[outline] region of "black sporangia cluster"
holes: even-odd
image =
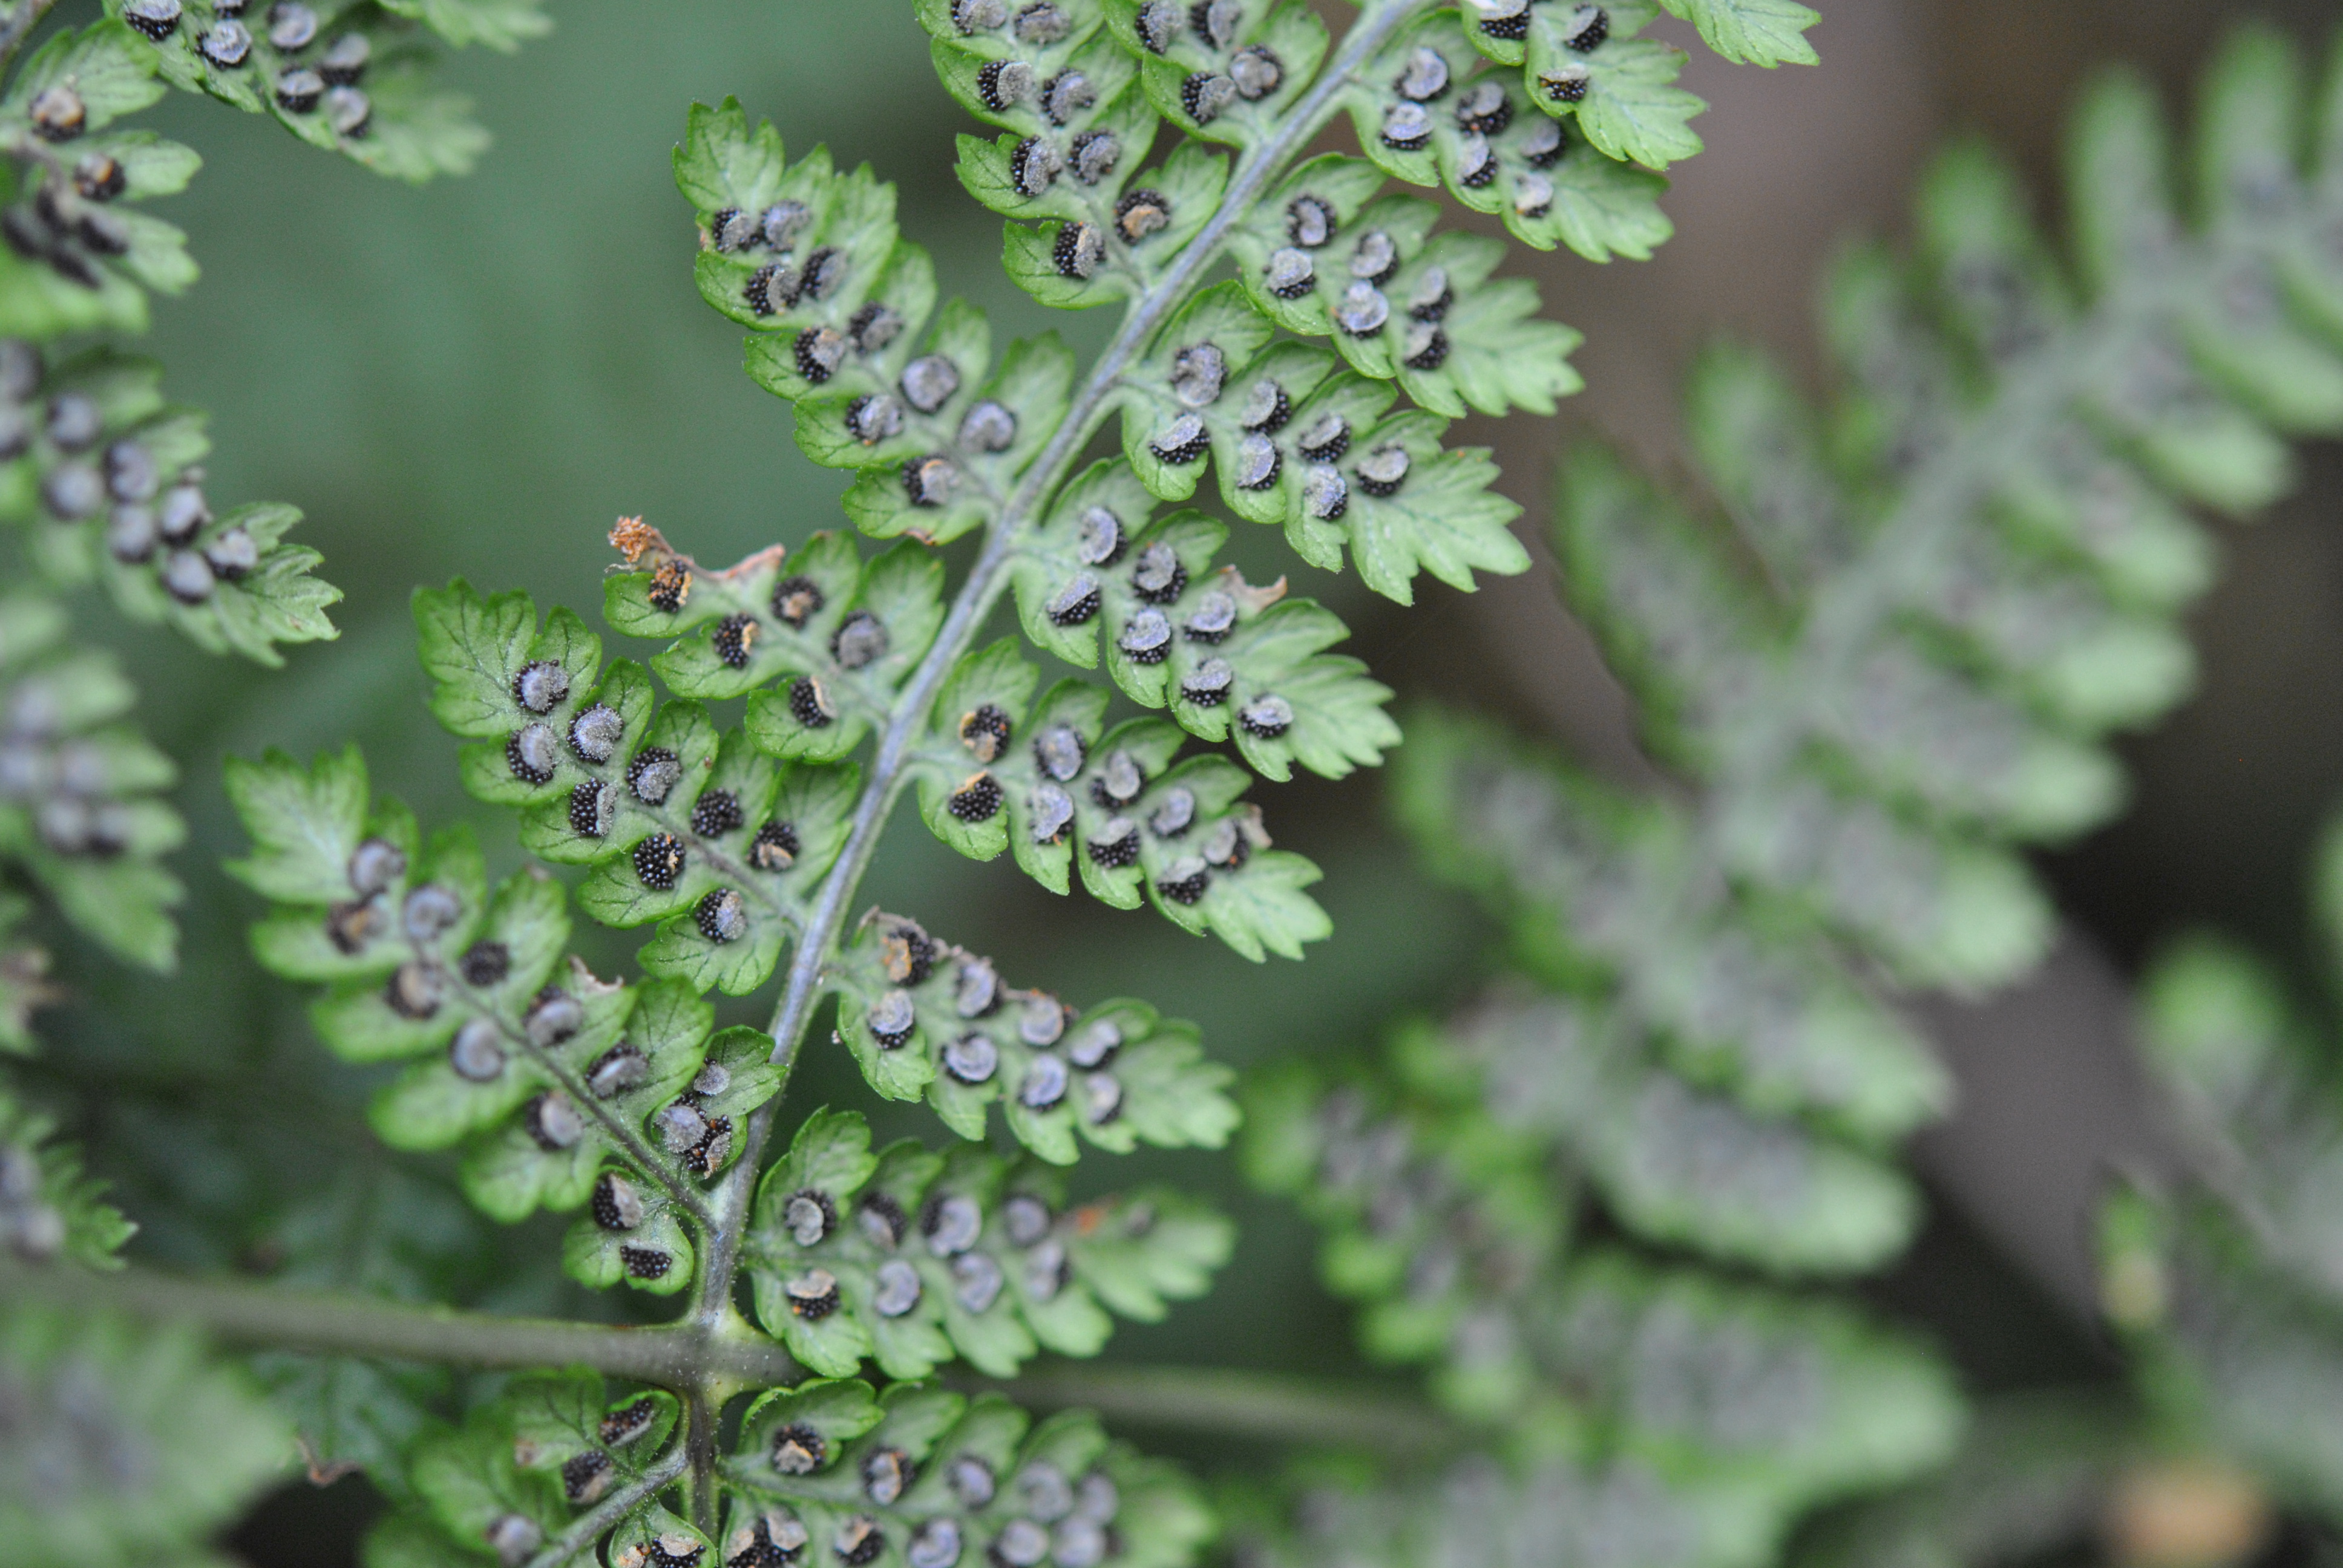
[[[117,685],[119,678],[78,663],[53,665],[24,674],[0,688],[0,802],[24,810],[41,846],[57,855],[104,859],[125,854],[139,838],[139,816],[126,791],[125,762],[146,748],[120,735],[79,733],[67,728],[67,712],[97,684]],[[156,783],[167,777],[167,765],[157,769],[158,758],[131,762],[140,782]]]
[[[51,378],[37,347],[16,340],[0,340],[0,462],[29,458],[40,475],[38,492],[43,511],[56,523],[102,525],[107,554],[125,567],[148,567],[172,598],[190,607],[207,602],[219,582],[243,579],[261,563],[261,547],[246,528],[233,524],[215,528],[201,467],[176,462],[176,449],[187,444],[177,425],[124,431],[101,400],[104,389],[77,387],[72,375]]]
[[[1236,42],[1247,19],[1244,0],[1202,0],[1185,6],[1172,0],[1149,0],[1139,7],[1135,19],[1136,35],[1151,53],[1162,56],[1183,33],[1214,58],[1214,68],[1191,72],[1180,85],[1180,102],[1187,116],[1199,126],[1209,125],[1235,103],[1256,103],[1274,94],[1285,81],[1285,64],[1270,45],[1257,42],[1239,47]]]
[[[122,257],[133,247],[134,233],[111,206],[129,186],[124,165],[110,152],[96,148],[77,154],[73,146],[88,130],[89,114],[82,96],[68,80],[44,88],[26,105],[31,137],[6,149],[18,168],[24,199],[0,212],[0,236],[20,257],[45,264],[69,282],[95,291],[106,281],[100,261]]]
[[[360,85],[373,56],[373,43],[366,32],[327,25],[317,8],[299,0],[276,0],[263,11],[252,8],[246,0],[213,0],[189,7],[178,0],[123,0],[123,21],[160,45],[186,27],[195,53],[210,70],[246,78],[285,115],[300,117],[315,116],[337,137],[353,140],[366,136],[374,116],[373,102]]]

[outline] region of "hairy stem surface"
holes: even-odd
[[[1274,136],[1242,156],[1215,212],[1151,286],[1133,299],[1116,335],[1101,354],[1059,427],[987,529],[983,549],[954,599],[935,641],[896,698],[855,810],[846,846],[825,880],[797,942],[770,1030],[774,1062],[792,1063],[850,907],[907,778],[905,770],[937,693],[957,661],[969,650],[1006,584],[1004,572],[1019,546],[1107,414],[1124,371],[1217,257],[1232,229],[1250,214],[1256,200],[1337,110],[1337,96],[1360,67],[1392,35],[1435,0],[1393,0],[1363,15],[1332,54],[1309,92],[1295,104]],[[699,1322],[711,1327],[729,1296],[749,1199],[782,1096],[777,1093],[749,1121],[739,1162],[714,1200],[716,1224],[705,1249],[694,1311]]]

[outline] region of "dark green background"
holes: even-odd
[[[377,779],[434,821],[469,816],[509,863],[510,829],[457,794],[453,748],[425,714],[406,604],[412,587],[458,576],[594,609],[611,519],[639,512],[710,563],[837,525],[840,480],[796,454],[785,409],[740,374],[739,330],[702,305],[691,286],[692,219],[667,169],[688,103],[737,94],[799,151],[820,139],[901,184],[904,230],[934,251],[945,288],[977,298],[1010,333],[1058,327],[1085,348],[1104,319],[1046,317],[1001,279],[998,224],[957,190],[950,137],[968,124],[936,85],[908,0],[699,0],[677,6],[599,0],[555,7],[557,32],[512,59],[475,51],[448,63],[497,142],[472,178],[394,186],[215,105],[177,98],[147,118],[208,160],[192,193],[169,204],[206,275],[186,298],[160,303],[149,347],[167,363],[171,395],[213,412],[215,499],[289,499],[347,599],[339,643],[296,650],[281,673],[221,663],[90,610],[129,649],[148,729],[187,765],[186,965],[176,982],[140,981],[78,958],[46,1080],[158,1221],[146,1244],[188,1262],[265,1254],[272,1216],[353,1151],[347,1121],[288,1131],[257,1165],[217,1141],[181,1141],[120,1085],[266,1121],[273,1091],[317,1088],[317,1054],[288,990],[251,973],[241,942],[254,904],[209,868],[236,847],[216,779],[222,756],[363,742]],[[1981,126],[2046,174],[2058,106],[2085,70],[2119,55],[2185,81],[2230,6],[2117,0],[1823,0],[1822,72],[1735,70],[1696,59],[1690,81],[1717,105],[1670,206],[1684,234],[1648,267],[1523,257],[1555,313],[1587,330],[1590,391],[1564,419],[1491,426],[1513,494],[1536,511],[1554,450],[1589,417],[1664,463],[1674,454],[1664,397],[1692,347],[1725,326],[1807,357],[1803,297],[1835,233],[1887,223],[1929,141],[1949,124]],[[2138,811],[2052,868],[2069,911],[2127,964],[2181,922],[2210,917],[2279,944],[2298,940],[2301,850],[2343,782],[2343,552],[2332,524],[2338,466],[2317,453],[2306,497],[2234,544],[2232,577],[2201,614],[2205,695],[2142,747]],[[905,810],[864,895],[999,958],[1007,975],[1082,1000],[1129,990],[1202,1022],[1219,1060],[1367,1047],[1396,1011],[1444,1007],[1472,987],[1488,933],[1466,905],[1422,881],[1384,825],[1371,777],[1258,789],[1280,843],[1317,859],[1338,934],[1302,965],[1250,966],[1153,917],[1041,894],[1006,865],[973,867],[935,845]],[[1618,701],[1538,583],[1469,599],[1434,586],[1406,613],[1286,561],[1261,529],[1238,558],[1337,605],[1380,675],[1410,694],[1493,709],[1556,732],[1604,768],[1635,772]],[[1343,1317],[1310,1282],[1309,1235],[1280,1210],[1246,1206],[1244,1249],[1212,1298],[1157,1330],[1122,1332],[1111,1353],[1291,1366],[1342,1365]],[[2097,1357],[1956,1221],[1943,1218],[1885,1294],[1935,1322],[1981,1380],[2018,1382],[2094,1370]],[[356,1504],[349,1485],[278,1504],[243,1540],[255,1562],[337,1562]],[[1239,1200],[1223,1161],[1191,1154],[1089,1161],[1083,1181],[1163,1175]],[[850,1073],[819,1060],[802,1081],[807,1102],[859,1096]],[[580,943],[608,970],[632,943],[587,933]],[[2332,6],[2276,7],[2308,21]]]

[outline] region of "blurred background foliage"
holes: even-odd
[[[411,190],[308,152],[266,123],[175,96],[149,122],[204,152],[209,170],[169,207],[206,274],[184,299],[158,302],[152,340],[173,397],[212,411],[214,496],[294,501],[346,600],[340,642],[297,651],[280,672],[191,657],[166,634],[125,628],[146,726],[188,769],[185,969],[196,984],[175,989],[77,955],[34,1086],[65,1101],[147,1231],[148,1256],[272,1267],[287,1216],[351,1158],[381,1159],[355,1121],[362,1087],[324,1061],[292,992],[242,960],[251,902],[216,870],[239,845],[218,783],[221,757],[361,741],[378,783],[434,820],[471,818],[503,865],[518,859],[506,820],[460,797],[449,742],[427,715],[407,602],[413,587],[457,576],[595,611],[612,518],[638,512],[711,564],[839,525],[840,478],[797,455],[784,409],[739,373],[737,330],[700,305],[690,281],[691,221],[667,166],[689,102],[736,94],[799,151],[819,140],[900,185],[905,233],[933,249],[943,287],[979,300],[1008,334],[1058,328],[1083,351],[1106,322],[1043,313],[1001,276],[998,223],[958,191],[949,148],[964,118],[937,85],[908,0],[706,0],[657,10],[625,0],[570,0],[551,35],[512,60],[474,51],[447,65],[497,140],[475,176]],[[1992,1162],[1997,1099],[2022,1098],[2040,1128],[2121,1123],[2129,1083],[2080,1057],[2046,1104],[2039,1075],[1996,1077],[1994,1061],[2053,1056],[2107,1020],[2102,952],[2125,972],[2180,928],[2207,922],[2308,964],[2302,869],[2318,821],[2343,793],[2343,455],[2311,448],[2308,485],[2272,518],[2227,532],[2225,581],[2197,613],[2201,692],[2172,723],[2131,746],[2137,801],[2120,824],[2054,857],[2050,870],[2085,960],[2053,965],[2043,1005],[1993,1013],[1996,1047],[1962,1060],[1965,1109],[1928,1165],[1943,1181],[1928,1235],[1875,1294],[1938,1334],[1980,1391],[2114,1377],[2117,1361],[2041,1254],[1998,1246],[2030,1222],[1994,1207],[2028,1199],[1960,1174]],[[1516,252],[1556,314],[1586,332],[1587,391],[1558,420],[1486,423],[1514,496],[1541,518],[1554,453],[1589,421],[1665,467],[1681,367],[1719,329],[1810,354],[1806,296],[1840,236],[1892,223],[1926,152],[1950,128],[1982,129],[2047,190],[2061,109],[2084,75],[2114,58],[2137,63],[2177,96],[2238,5],[2214,0],[1840,0],[1815,33],[1821,71],[1735,71],[1695,49],[1685,84],[1710,99],[1707,155],[1684,166],[1667,205],[1679,233],[1654,264],[1607,267]],[[1399,1013],[1445,1010],[1481,979],[1482,916],[1411,867],[1369,775],[1281,786],[1266,796],[1282,842],[1318,859],[1337,934],[1299,968],[1248,966],[1223,949],[965,861],[915,830],[892,835],[867,895],[996,959],[1019,982],[1143,995],[1202,1023],[1213,1056],[1241,1068],[1278,1050],[1365,1050]],[[1257,577],[1290,569],[1356,628],[1355,652],[1408,697],[1510,715],[1622,778],[1646,777],[1620,696],[1541,580],[1498,581],[1473,598],[1434,587],[1411,613],[1292,562],[1262,530],[1246,530],[1234,557]],[[1151,1153],[1118,1181],[1167,1174],[1232,1206],[1245,1240],[1211,1299],[1114,1341],[1115,1358],[1349,1369],[1347,1315],[1315,1284],[1311,1234],[1288,1208],[1247,1196],[1224,1159]],[[340,1563],[367,1499],[350,1483],[273,1503],[238,1541],[253,1563]],[[549,1308],[561,1291],[544,1237],[476,1260],[474,1300]],[[420,1238],[447,1222],[429,1190],[387,1178],[347,1197],[384,1204]],[[805,1103],[863,1101],[844,1053],[812,1052]],[[2322,44],[2332,0],[2269,0],[2250,9]],[[163,1101],[211,1106],[210,1135],[169,1131],[144,1109]],[[580,930],[607,970],[631,944]],[[542,1277],[512,1279],[514,1256],[546,1260]],[[2079,1211],[2063,1244],[2083,1256]]]

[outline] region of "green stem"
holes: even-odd
[[[694,1526],[712,1540],[717,1528],[718,1423],[723,1402],[704,1386],[691,1392],[685,1400],[686,1431],[683,1455],[689,1470],[689,1502]]]
[[[709,1382],[763,1387],[796,1382],[803,1372],[781,1346],[760,1337],[715,1336],[679,1327],[632,1328],[558,1320],[508,1318],[344,1293],[288,1290],[254,1282],[180,1277],[141,1267],[99,1271],[63,1264],[41,1268],[0,1265],[0,1297],[28,1297],[77,1309],[116,1311],[146,1319],[192,1323],[223,1342],[256,1349],[424,1362],[492,1369],[525,1369],[584,1364],[616,1376],[689,1392]]]
[[[1123,374],[1219,255],[1232,230],[1252,212],[1254,202],[1339,109],[1339,97],[1355,73],[1394,32],[1436,0],[1392,0],[1360,17],[1307,93],[1291,107],[1270,137],[1242,155],[1214,214],[1131,307],[1051,437],[987,529],[985,543],[933,643],[896,698],[854,814],[847,843],[820,890],[799,939],[771,1027],[775,1061],[792,1060],[846,915],[907,778],[906,767],[933,701],[951,668],[971,645],[1006,584],[1005,571],[1028,531],[1110,411]],[[697,1303],[699,1321],[710,1327],[729,1294],[748,1199],[780,1101],[778,1094],[750,1120],[740,1161],[714,1202],[719,1222],[705,1253]]]
[[[1276,1441],[1324,1447],[1363,1448],[1412,1455],[1449,1452],[1465,1439],[1445,1416],[1415,1400],[1370,1386],[1348,1385],[1277,1374],[1224,1369],[1067,1363],[1039,1371],[1004,1383],[953,1378],[967,1387],[998,1390],[1021,1406],[1041,1410],[1078,1407],[1093,1411],[1110,1422],[1151,1428],[1198,1431],[1221,1437]]]

